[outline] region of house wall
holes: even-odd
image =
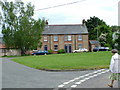
[[[89,51],[89,46],[88,35],[83,35],[83,44],[84,48],[88,49]]]
[[[0,56],[6,56],[4,55],[11,56],[17,56],[21,55],[21,51],[17,49],[8,49],[10,50],[6,49],[0,49]]]
[[[91,51],[93,52],[93,49],[96,47],[101,47],[101,45],[99,44],[93,44],[89,46],[91,47],[90,50]]]
[[[83,48],[85,48],[89,50],[88,37],[87,33],[86,35],[82,35],[82,40],[80,41],[78,40],[78,36],[80,35],[71,35],[71,39],[73,40],[69,41],[64,41],[64,36],[66,35],[57,35],[58,37],[58,41],[54,41],[54,35],[42,35],[42,40],[41,38],[42,46],[41,48],[38,48],[38,50],[44,50],[44,45],[47,45],[48,46],[48,50],[53,50],[54,52],[54,45],[58,45],[58,50],[63,49],[64,49],[64,46],[65,44],[68,45],[70,44],[72,47],[71,46],[72,50],[72,51],[76,49],[78,49],[78,44],[82,44],[83,46]],[[47,41],[44,41],[44,36],[48,37],[47,38]],[[53,53],[58,53],[56,51]]]

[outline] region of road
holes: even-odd
[[[106,85],[111,81],[108,78],[109,74],[108,70],[104,69],[96,70],[78,71],[74,71],[60,72],[56,72],[44,71],[31,68],[17,63],[10,60],[10,58],[3,58],[2,61],[2,88],[110,88]],[[116,81],[114,88],[116,88],[118,87],[118,83]]]

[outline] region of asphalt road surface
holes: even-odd
[[[80,71],[74,71],[60,72],[56,72],[44,71],[31,68],[17,63],[10,60],[10,58],[1,58],[0,60],[2,60],[2,88],[110,88],[107,85],[110,81],[108,77],[110,73],[109,72],[107,69],[94,70]],[[115,82],[114,87],[114,88],[118,88],[118,82]]]

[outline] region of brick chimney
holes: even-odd
[[[84,18],[82,21],[82,25],[84,26],[86,21],[85,20]]]
[[[48,25],[48,20],[46,20],[46,25]]]

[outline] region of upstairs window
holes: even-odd
[[[58,36],[54,36],[54,41],[58,41]]]
[[[64,41],[72,41],[72,36],[70,35],[65,35],[64,37]]]
[[[44,36],[44,41],[48,41],[48,40],[47,36]]]
[[[71,41],[72,40],[71,35],[68,35],[68,41]]]
[[[66,34],[64,37],[64,41],[67,41],[68,38]]]
[[[78,41],[82,41],[82,35],[78,35]]]

